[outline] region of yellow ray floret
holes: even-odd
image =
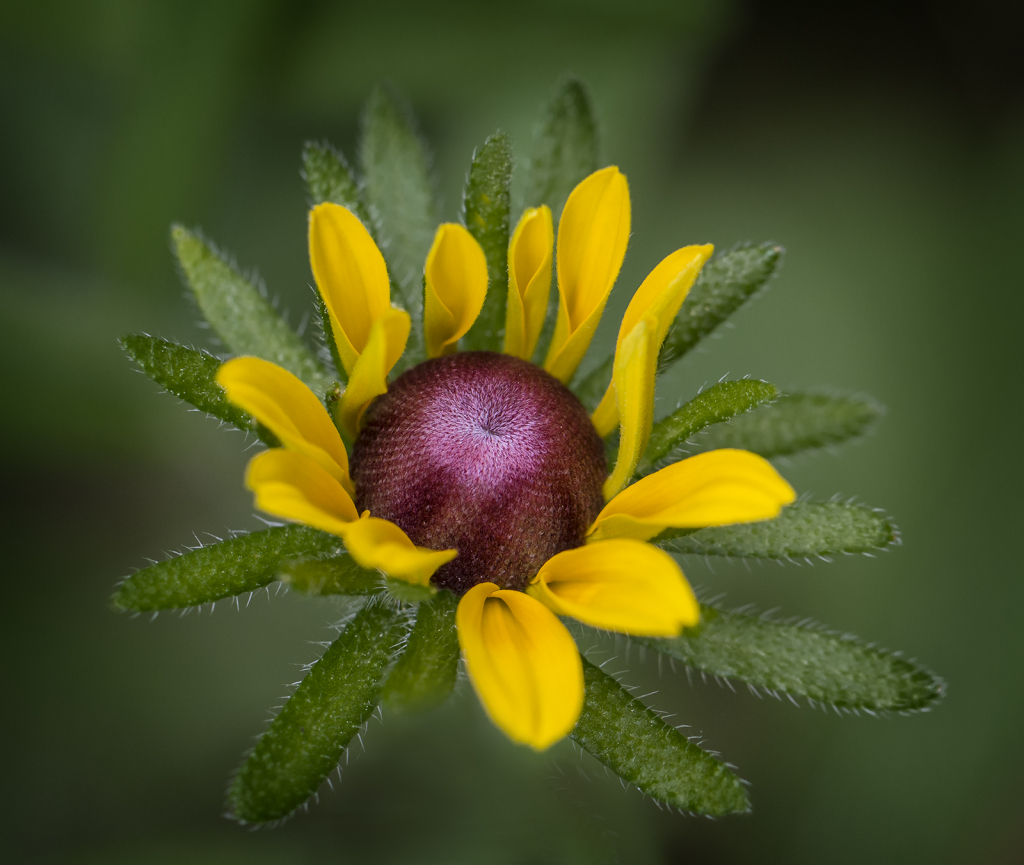
[[[629,192],[626,179],[614,165],[596,172],[583,180],[569,196],[560,219],[557,243],[557,261],[559,308],[555,329],[544,366],[549,373],[566,383],[570,380],[588,347],[599,321],[609,294],[619,273],[629,239],[631,219]]]
[[[402,529],[390,521],[371,517],[367,511],[360,519],[347,525],[342,536],[350,554],[363,568],[378,568],[390,576],[425,587],[436,570],[456,557],[457,551],[453,549],[436,551],[414,545]]]
[[[293,374],[270,362],[254,357],[240,357],[225,362],[218,370],[216,380],[225,390],[230,401],[250,414],[271,431],[287,449],[310,457],[346,488],[349,493],[353,492],[349,474],[347,453],[342,439],[324,406],[312,391]]]
[[[482,583],[472,588],[462,598],[457,609],[457,630],[468,673],[476,691],[492,721],[513,740],[540,750],[547,748],[572,730],[582,709],[584,694],[582,663],[573,638],[555,615],[537,600],[521,592],[500,589],[494,583]]]
[[[552,250],[554,237],[551,210],[545,205],[538,208],[528,208],[522,215],[510,241],[508,256],[508,294],[504,352],[528,361],[532,356],[542,329],[548,305],[551,283]]]
[[[625,339],[615,356],[613,382],[618,414],[621,420],[620,443],[615,468],[604,483],[603,492],[606,501],[616,495],[632,476],[649,440],[653,420],[654,392],[657,357],[657,320],[652,317],[642,319]]]
[[[425,292],[424,325],[427,353],[431,358],[454,352],[459,339],[467,333],[482,309],[488,285],[486,256],[479,244],[466,228],[453,222],[440,225],[425,263]]]
[[[387,392],[387,376],[403,352],[410,332],[411,322],[409,314],[402,310],[390,309],[375,321],[370,331],[370,335],[365,347],[351,371],[348,383],[341,399],[339,410],[340,422],[347,435],[354,439],[357,434],[362,415],[372,399]]]
[[[333,203],[322,203],[309,212],[309,254],[315,280],[328,312],[336,345],[346,373],[351,374],[357,360],[368,344],[373,325],[391,309],[389,279],[384,259],[367,230],[355,215],[345,208]]]
[[[425,586],[437,569],[455,557],[456,550],[435,551],[415,546],[398,526],[388,521],[370,517],[368,512],[359,517],[352,499],[339,483],[313,460],[301,454],[281,449],[271,449],[256,456],[249,462],[245,483],[255,494],[257,507],[272,515],[304,524],[341,537],[354,560],[364,568],[381,570],[393,577]]]
[[[592,626],[640,636],[677,636],[682,628],[695,625],[699,620],[699,605],[679,566],[669,554],[650,544],[628,539],[616,539],[603,541],[560,553],[545,563],[527,591],[558,615],[570,616]]]
[[[689,291],[714,248],[708,245],[688,246],[671,253],[650,273],[633,296],[621,322],[616,345],[616,354],[620,351],[625,339],[642,319],[652,317],[657,320],[656,349],[654,363],[670,327]],[[619,421],[613,381],[593,415],[593,422],[599,434],[604,437],[611,433]]]
[[[638,481],[614,497],[600,513],[588,532],[587,543],[617,537],[649,540],[666,528],[695,528],[758,521],[774,518],[784,506],[795,500],[795,492],[766,459],[747,451],[721,448],[675,463]]]

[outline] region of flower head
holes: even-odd
[[[511,739],[543,750],[573,729],[583,704],[583,669],[574,641],[559,616],[637,636],[673,636],[700,619],[694,594],[673,557],[648,542],[667,528],[685,529],[770,519],[795,498],[792,489],[763,458],[742,450],[710,451],[669,466],[630,484],[651,432],[654,382],[660,345],[712,247],[687,246],[664,258],[636,291],[619,329],[611,384],[592,416],[568,387],[590,343],[622,264],[630,231],[629,184],[616,167],[604,168],[581,181],[563,210],[557,240],[558,312],[543,368],[530,363],[542,330],[550,289],[553,225],[548,207],[527,209],[513,233],[508,252],[508,290],[504,353],[457,351],[459,340],[470,331],[485,302],[489,279],[485,254],[470,232],[458,224],[440,225],[424,266],[424,335],[428,359],[388,382],[409,338],[411,317],[392,305],[385,260],[357,216],[337,204],[320,204],[310,214],[310,258],[347,385],[331,412],[309,388],[290,373],[266,361],[244,356],[224,363],[216,377],[234,404],[255,416],[281,443],[251,460],[245,479],[262,511],[339,535],[356,562],[402,580],[458,594],[457,634],[470,678],[489,716]],[[609,470],[602,440],[619,427],[617,463]]]

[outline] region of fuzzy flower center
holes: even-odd
[[[542,564],[554,554],[582,545],[587,528],[603,506],[601,487],[607,473],[603,445],[583,405],[565,386],[537,366],[511,356],[487,352],[465,352],[432,359],[406,372],[370,408],[352,454],[351,470],[356,489],[356,506],[399,525],[417,545],[435,549],[456,548],[459,556],[435,572],[433,583],[459,593],[488,580],[506,588],[523,589]]]

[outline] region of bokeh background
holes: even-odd
[[[92,863],[950,862],[1012,863],[1024,860],[1021,520],[1021,326],[1024,303],[1024,20],[1019,3],[980,2],[816,4],[697,0],[303,3],[280,0],[7,2],[0,7],[0,409],[3,593],[0,614],[1,828],[6,861]],[[889,413],[866,441],[781,466],[801,492],[853,495],[896,515],[905,544],[889,554],[806,567],[688,562],[692,582],[731,601],[811,617],[916,657],[948,679],[948,699],[932,714],[884,719],[840,717],[689,681],[633,657],[616,662],[629,682],[652,682],[650,703],[688,723],[750,779],[754,814],[715,822],[664,812],[563,745],[540,757],[511,746],[484,719],[466,683],[444,708],[423,718],[374,721],[336,790],[279,830],[248,832],[221,817],[226,778],[340,611],[332,604],[281,594],[197,615],[131,619],[107,608],[116,580],[197,533],[259,527],[241,483],[243,439],[164,396],[121,355],[115,338],[139,330],[209,346],[175,273],[167,237],[172,220],[198,226],[260,275],[297,325],[311,310],[299,152],[304,140],[326,138],[353,154],[361,105],[374,83],[387,78],[410,96],[432,145],[444,217],[454,219],[471,150],[500,125],[527,158],[536,112],[566,71],[589,82],[604,132],[603,156],[628,173],[634,202],[634,238],[601,335],[606,346],[633,287],[665,253],[687,242],[778,241],[789,251],[772,289],[677,369],[664,404],[726,374],[761,376],[784,387],[870,392]]]

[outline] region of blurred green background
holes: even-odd
[[[938,862],[1014,863],[1024,860],[1024,784],[1020,534],[1022,515],[1019,394],[1024,275],[1024,18],[1015,3],[822,4],[648,0],[446,2],[24,2],[0,5],[0,329],[4,598],[0,611],[3,767],[1,822],[6,861],[92,863]],[[526,158],[537,111],[565,71],[588,81],[604,130],[604,156],[630,177],[635,235],[600,338],[609,345],[631,291],[664,254],[689,242],[780,241],[789,253],[773,288],[678,369],[663,405],[725,375],[754,375],[794,389],[822,385],[874,395],[890,408],[875,434],[858,444],[780,464],[796,488],[823,497],[840,492],[894,513],[905,544],[887,555],[805,567],[688,561],[690,580],[727,600],[814,618],[914,656],[947,678],[950,695],[933,714],[880,720],[837,716],[700,684],[632,656],[615,662],[626,680],[659,689],[650,704],[675,713],[752,781],[753,815],[713,822],[664,812],[564,744],[539,757],[509,744],[484,719],[465,681],[446,707],[424,718],[374,721],[336,790],[279,830],[249,832],[221,818],[225,780],[340,612],[338,606],[283,594],[185,617],[129,618],[108,610],[108,594],[120,576],[201,533],[259,526],[242,485],[243,439],[179,405],[129,366],[115,339],[134,330],[210,345],[177,278],[167,243],[171,221],[199,226],[261,276],[297,325],[311,310],[299,152],[304,140],[326,138],[353,154],[361,105],[374,83],[386,77],[409,95],[432,143],[444,217],[454,219],[471,150],[500,125]]]

